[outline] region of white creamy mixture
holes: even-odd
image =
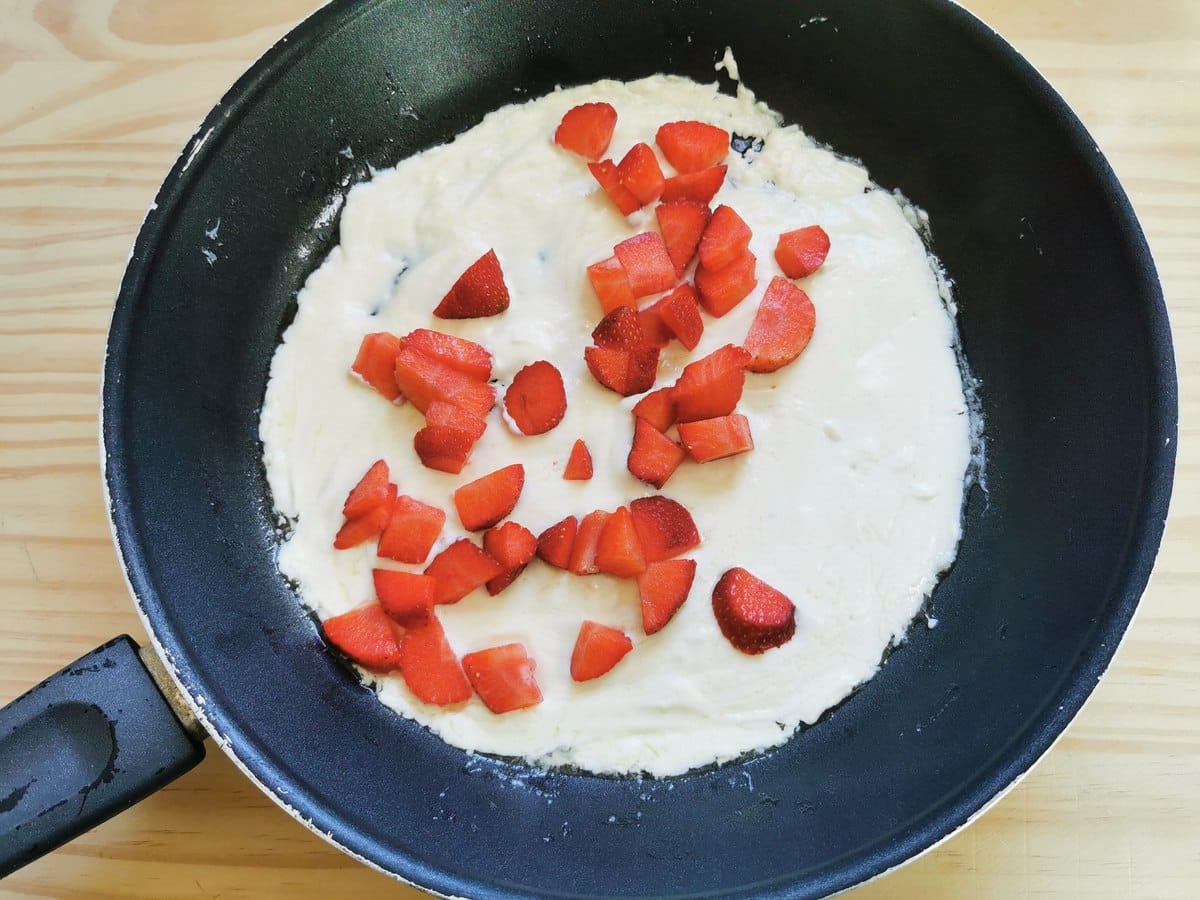
[[[749,375],[740,409],[750,420],[757,449],[734,459],[680,467],[662,491],[691,510],[703,539],[690,600],[660,634],[644,637],[635,582],[604,576],[576,577],[535,560],[512,586],[494,598],[481,589],[438,612],[456,654],[519,640],[535,659],[544,703],[525,711],[495,716],[476,698],[452,711],[415,701],[398,674],[374,679],[380,700],[463,748],[604,772],[672,774],[781,743],[874,674],[888,645],[899,640],[956,551],[971,438],[952,325],[924,247],[895,197],[871,184],[865,170],[823,150],[741,89],[738,99],[686,79],[658,76],[631,83],[600,82],[498,110],[470,131],[352,189],[341,217],[341,241],[300,292],[298,312],[274,358],[261,421],[267,474],[277,509],[297,523],[279,554],[280,570],[300,584],[303,601],[323,617],[340,614],[373,598],[372,567],[405,567],[376,557],[374,541],[348,552],[331,549],[346,494],[375,458],[385,458],[401,491],[448,510],[447,526],[434,553],[463,535],[450,498],[455,487],[508,463],[524,462],[527,484],[512,517],[538,533],[558,520],[656,493],[626,472],[634,402],[601,389],[586,370],[582,351],[601,312],[584,270],[624,238],[654,227],[653,205],[627,220],[618,213],[579,159],[550,141],[563,112],[580,102],[608,100],[620,113],[609,154],[615,160],[665,122],[693,118],[766,141],[748,160],[730,153],[728,178],[713,204],[733,205],[753,229],[759,281],[756,290],[723,320],[706,317],[704,339],[692,355],[673,343],[662,359],[658,385],[671,383],[688,360],[743,339],[776,265],[772,251],[781,232],[816,223],[829,233],[833,247],[823,268],[801,283],[818,310],[815,336],[800,360],[771,375]],[[436,328],[480,342],[494,354],[500,393],[517,370],[537,358],[552,361],[565,377],[569,407],[562,424],[542,437],[515,436],[497,410],[460,477],[422,468],[411,446],[423,417],[411,406],[394,407],[347,372],[364,333],[383,330],[400,335],[418,327]],[[739,653],[721,636],[710,609],[711,590],[722,571],[742,565],[789,596],[798,607],[795,639],[759,657]],[[436,321],[430,313],[464,268],[494,247],[512,295],[511,309],[496,318]],[[635,649],[606,676],[580,685],[569,678],[570,653],[584,618],[620,627],[634,639]],[[595,458],[595,477],[588,483],[560,478],[573,442],[582,436]]]

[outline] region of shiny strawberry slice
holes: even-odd
[[[554,134],[554,143],[589,160],[598,160],[603,156],[609,145],[617,119],[617,113],[612,105],[604,102],[593,102],[576,106],[566,112]]]
[[[380,535],[387,526],[391,516],[391,503],[390,501],[356,518],[345,522],[335,536],[334,545],[335,549],[350,549]],[[390,485],[389,496],[394,499],[396,490],[395,485]]]
[[[647,391],[652,387],[657,373],[659,351],[657,347],[647,346],[638,350],[628,351],[597,347],[585,347],[585,360],[591,373],[598,383],[623,396],[630,396]]]
[[[662,202],[672,202],[680,200],[690,200],[706,205],[710,203],[723,184],[728,166],[720,165],[694,173],[677,175],[666,179],[661,197]]]
[[[510,297],[500,264],[494,250],[489,250],[465,270],[432,313],[439,318],[450,319],[476,318],[496,315],[508,309]]]
[[[510,514],[518,501],[525,483],[525,471],[521,463],[506,466],[459,487],[453,494],[454,503],[463,527],[469,531],[477,531],[491,527]]]
[[[634,306],[636,301],[630,288],[628,276],[616,255],[587,267],[587,275],[605,314],[622,305]]]
[[[465,537],[453,543],[434,557],[423,573],[437,579],[437,589],[435,602],[439,604],[456,603],[471,592],[502,573],[500,565],[485,552]]]
[[[598,347],[629,351],[638,350],[646,345],[646,337],[641,326],[638,313],[631,306],[620,306],[605,315],[592,332],[593,341]]]
[[[674,286],[676,279],[675,268],[662,237],[656,232],[643,232],[616,244],[613,252],[625,270],[632,293],[637,298],[667,290]]]
[[[343,516],[347,519],[353,519],[389,502],[390,475],[386,462],[381,459],[373,463],[357,484],[349,493],[343,507]]]
[[[601,510],[596,510],[583,517],[579,524],[572,546],[567,568],[573,574],[583,576],[597,574],[599,569],[596,563],[596,554],[601,534],[610,516],[608,512]]]
[[[665,387],[646,394],[632,409],[633,414],[637,417],[645,420],[660,432],[665,432],[676,420],[675,404],[672,387]]]
[[[483,702],[493,713],[501,714],[534,706],[541,702],[542,696],[535,679],[536,664],[528,655],[523,645],[518,643],[512,643],[467,654],[463,657],[463,667],[472,686]]]
[[[484,347],[470,340],[428,329],[417,329],[400,339],[402,346],[412,347],[442,362],[448,366],[480,381],[488,381],[492,374],[493,359],[491,353]]]
[[[583,481],[592,479],[593,474],[593,463],[591,455],[584,441],[578,438],[574,444],[564,470],[563,480]]]
[[[708,313],[718,318],[723,316],[731,310],[753,290],[757,283],[756,272],[756,256],[748,250],[723,269],[714,271],[701,266],[695,270],[695,284],[701,304]]]
[[[627,216],[639,209],[642,205],[636,196],[622,184],[618,172],[617,165],[610,160],[606,159],[601,161],[588,164],[589,171],[604,190],[610,199],[622,214]]]
[[[599,571],[622,578],[630,578],[635,577],[645,571],[646,564],[629,509],[622,505],[607,520],[600,535],[595,554],[595,562]]]
[[[653,202],[661,195],[665,179],[653,150],[646,143],[638,143],[633,146],[617,166],[618,177],[622,186],[636,197],[640,206]]]
[[[686,422],[723,416],[732,413],[741,397],[744,386],[745,370],[751,357],[743,348],[732,345],[725,345],[708,355],[685,366],[673,389],[677,421]]]
[[[697,565],[693,559],[671,559],[648,564],[645,570],[637,579],[644,631],[648,635],[658,632],[672,619],[678,610],[688,598],[695,576]]]
[[[570,516],[551,526],[539,535],[537,555],[547,563],[561,569],[567,569],[578,528],[578,520],[573,516]]]
[[[430,426],[442,426],[455,429],[468,435],[472,444],[482,436],[487,426],[487,421],[454,404],[438,400],[433,400],[425,411],[426,424]]]
[[[502,574],[488,581],[485,585],[490,595],[497,594],[514,581],[521,573],[535,554],[537,549],[537,538],[526,528],[512,520],[486,532],[483,541],[484,549],[503,569]]]
[[[426,575],[393,570],[373,569],[372,574],[376,595],[382,608],[395,621],[406,626],[425,620],[432,610],[436,595],[436,579]]]
[[[668,345],[673,335],[662,319],[662,299],[651,305],[638,311],[637,316],[646,344],[662,349]]]
[[[655,140],[667,160],[678,172],[686,174],[697,172],[715,165],[725,158],[730,148],[730,133],[713,125],[694,121],[679,121],[662,125],[657,131]]]
[[[572,679],[577,682],[592,680],[609,672],[633,647],[631,639],[618,629],[600,624],[590,620],[585,620],[581,627],[572,653],[570,667]]]
[[[356,358],[351,368],[366,384],[372,387],[392,402],[403,402],[403,396],[394,378],[395,359],[402,346],[400,339],[389,333],[382,332],[368,334],[363,338]]]
[[[389,522],[379,542],[378,555],[401,562],[416,564],[423,563],[440,534],[445,522],[446,516],[442,510],[405,495],[397,496],[393,505]]]
[[[660,204],[656,208],[656,218],[671,260],[675,266],[677,275],[682,275],[687,266],[696,255],[700,241],[710,217],[710,210],[706,204],[690,200],[679,200]]]
[[[477,438],[470,432],[455,427],[436,425],[430,425],[418,430],[414,435],[414,449],[422,463],[428,468],[453,474],[459,474],[464,467]]]
[[[562,421],[567,409],[567,401],[562,376],[554,365],[541,359],[528,365],[516,373],[504,396],[504,407],[509,417],[521,433],[527,435],[539,435],[550,431]]]
[[[747,250],[752,236],[751,230],[742,218],[729,206],[721,205],[712,214],[705,228],[699,244],[698,256],[701,266],[711,271],[719,270],[733,262]]]
[[[690,351],[695,349],[701,339],[704,327],[699,308],[696,291],[691,284],[683,283],[658,303],[661,320],[672,336],[678,339],[683,346]]]
[[[795,607],[788,597],[743,568],[735,567],[724,573],[713,589],[712,604],[715,618],[723,634],[736,649],[748,654],[758,654],[787,642],[793,637],[795,630]]]
[[[699,545],[701,539],[693,519],[688,510],[675,500],[661,496],[652,496],[634,500],[630,505],[630,511],[646,561],[651,563],[676,557]]]
[[[459,406],[480,418],[485,418],[495,402],[495,391],[490,385],[460,371],[412,346],[404,346],[396,357],[394,375],[399,388],[418,410],[424,413],[433,401],[438,400]]]
[[[755,449],[749,423],[744,415],[736,414],[679,424],[680,440],[693,460],[699,464],[740,454]]]
[[[326,639],[356,663],[376,672],[388,672],[400,667],[401,655],[394,624],[377,602],[325,620],[322,624]]]
[[[752,355],[747,370],[759,373],[773,372],[798,358],[810,341],[815,329],[815,309],[806,293],[784,278],[776,276],[770,283],[760,303],[743,346]]]
[[[444,630],[436,615],[431,615],[424,621],[406,628],[400,642],[401,671],[408,688],[422,702],[442,706],[465,702],[471,698],[471,686],[445,635]]]
[[[814,272],[824,263],[830,248],[830,241],[826,232],[819,226],[815,225],[784,233],[780,236],[775,252],[775,257],[782,271],[790,278],[806,277]]]
[[[635,417],[635,431],[630,452],[627,458],[627,468],[634,477],[661,489],[686,457],[686,451],[681,447],[643,418]]]

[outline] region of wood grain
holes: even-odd
[[[317,3],[304,0],[0,0],[0,614],[0,702],[11,699],[63,664],[120,631],[141,634],[114,557],[102,506],[96,447],[98,377],[112,301],[136,230],[157,186],[197,122],[245,67]],[[1083,118],[1128,188],[1155,252],[1172,315],[1182,392],[1180,464],[1174,504],[1152,587],[1110,673],[1069,732],[1031,775],[981,820],[917,862],[852,894],[857,899],[979,897],[1191,898],[1200,894],[1200,568],[1196,551],[1200,538],[1200,249],[1200,5],[1192,0],[1098,0],[1086,3],[973,0],[965,4],[995,26],[1037,65]],[[9,878],[0,889],[4,897],[289,897],[419,896],[341,855],[278,810],[214,748],[203,765],[148,801]]]

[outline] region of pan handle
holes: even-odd
[[[162,665],[152,654],[144,661],[135,642],[124,634],[80,658],[0,710],[0,878],[120,812],[195,766],[204,756],[203,731],[195,721],[182,722],[163,692],[175,690],[164,670],[156,679],[151,670]]]

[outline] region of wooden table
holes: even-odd
[[[0,616],[0,703],[11,699],[64,664],[120,631],[142,636],[114,556],[101,500],[96,423],[99,374],[112,302],[135,233],[157,186],[199,120],[247,65],[318,3],[295,0],[0,0]],[[1172,317],[1183,397],[1179,469],[1174,505],[1152,587],[1113,667],[1082,714],[1038,768],[978,823],[906,868],[853,894],[857,898],[1069,897],[1192,898],[1200,895],[1200,514],[1197,392],[1200,382],[1200,8],[1196,0],[1061,0],[971,0],[965,4],[994,25],[1034,62],[1082,116],[1131,194],[1158,261]],[[5,896],[261,897],[419,896],[345,857],[278,810],[213,746],[204,764],[162,792],[3,882]]]

